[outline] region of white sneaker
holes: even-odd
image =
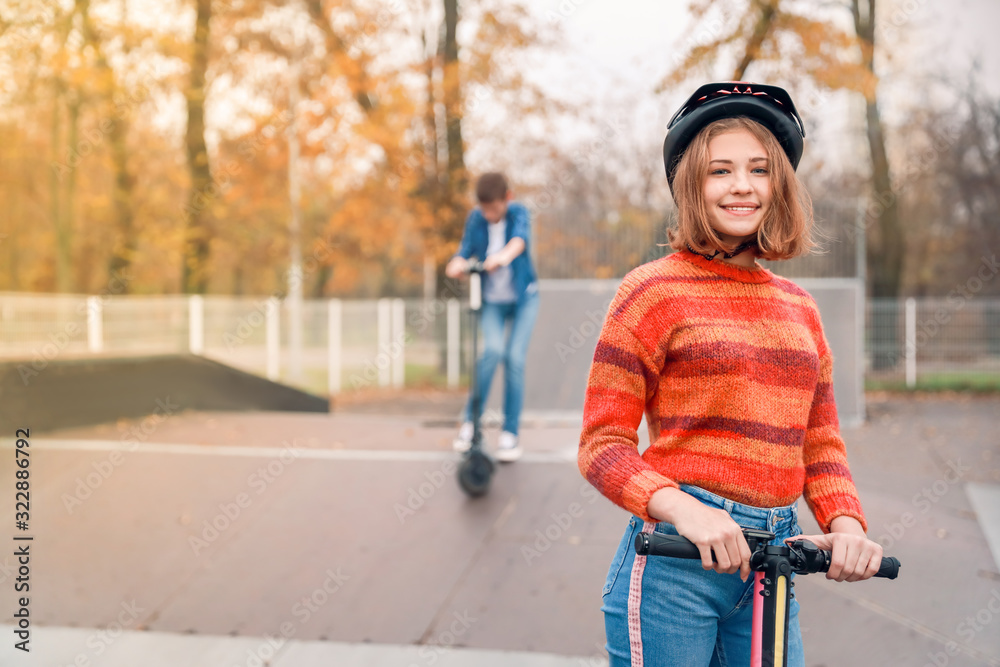
[[[464,422],[459,429],[458,435],[453,441],[453,449],[458,452],[467,452],[470,448],[474,433],[474,426],[472,422]]]
[[[523,455],[523,450],[518,441],[518,436],[510,432],[504,431],[499,436],[496,454],[496,460],[503,462],[512,462],[518,460]]]

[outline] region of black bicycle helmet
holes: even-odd
[[[784,150],[793,168],[796,169],[802,155],[805,130],[803,123],[788,93],[780,87],[746,82],[722,82],[705,84],[699,87],[674,115],[669,122],[663,150],[665,168],[669,186],[673,193],[673,181],[677,167],[688,146],[702,128],[714,121],[730,117],[745,116],[762,124],[773,133]]]

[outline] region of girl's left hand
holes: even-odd
[[[833,580],[853,582],[868,579],[878,572],[883,555],[882,545],[869,539],[863,534],[859,534],[853,532],[833,532],[821,535],[801,535],[786,539],[786,543],[807,539],[820,549],[831,551],[831,562],[826,577]]]

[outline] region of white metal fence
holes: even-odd
[[[1000,381],[1000,298],[967,298],[954,295],[948,298],[873,299],[868,302],[866,322],[866,374],[869,380],[906,385],[912,387],[922,384],[974,384],[989,380]]]
[[[305,301],[302,310],[301,374],[297,378],[291,365],[289,304],[276,299],[209,296],[92,296],[29,294],[0,294],[0,358],[22,361],[40,371],[50,360],[99,354],[111,356],[192,352],[271,379],[278,380],[324,395],[368,387],[396,387],[427,383],[455,387],[460,385],[463,355],[461,333],[466,327],[457,300],[405,300],[401,299]]]
[[[467,323],[457,300],[400,299],[305,301],[302,311],[301,375],[292,377],[288,304],[275,299],[210,296],[94,296],[27,294],[0,294],[0,358],[21,360],[39,369],[53,359],[100,354],[112,356],[190,352],[324,395],[368,387],[399,387],[423,384],[458,387],[468,351]],[[872,300],[866,305],[866,378],[878,383],[915,385],[958,377],[1000,379],[1000,299],[934,299]]]

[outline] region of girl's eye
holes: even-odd
[[[723,168],[719,168],[711,171],[710,174],[713,175],[725,174],[729,171]]]
[[[754,173],[757,173],[766,175],[769,171],[765,168],[761,167],[754,169]]]

